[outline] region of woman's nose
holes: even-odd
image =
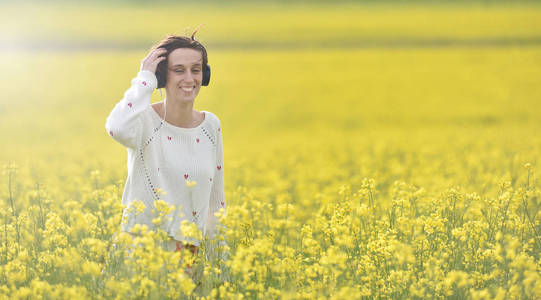
[[[185,81],[192,82],[194,81],[194,76],[192,72],[190,71],[186,72],[186,74]]]

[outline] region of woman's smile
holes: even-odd
[[[182,90],[186,92],[190,93],[194,90],[195,86],[190,86],[188,87],[181,87]]]

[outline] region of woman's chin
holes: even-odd
[[[176,102],[181,103],[193,103],[195,99],[195,97],[188,97],[178,96],[175,98]]]

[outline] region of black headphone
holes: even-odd
[[[158,83],[157,89],[158,88],[164,88],[166,84],[166,78],[164,72],[163,74],[163,69],[167,69],[167,60],[162,60],[158,65],[155,73]],[[210,67],[207,62],[203,68],[202,86],[208,86],[208,85],[210,81],[210,76],[211,72]],[[168,53],[167,53],[163,55],[168,55]]]

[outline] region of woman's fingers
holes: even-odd
[[[155,49],[148,54],[145,58],[144,61],[149,62],[158,59],[165,58],[165,56],[159,57],[159,55],[166,53],[166,49],[160,48],[159,49]]]
[[[157,48],[159,49],[155,49],[149,53],[149,56],[154,57],[156,57],[166,52],[166,49],[162,48]]]
[[[148,53],[146,57],[142,60],[141,65],[141,70],[147,70],[153,72],[155,74],[158,63],[166,59],[166,56],[159,56],[164,54],[168,51],[167,50],[163,48],[156,48],[158,49],[154,49]]]

